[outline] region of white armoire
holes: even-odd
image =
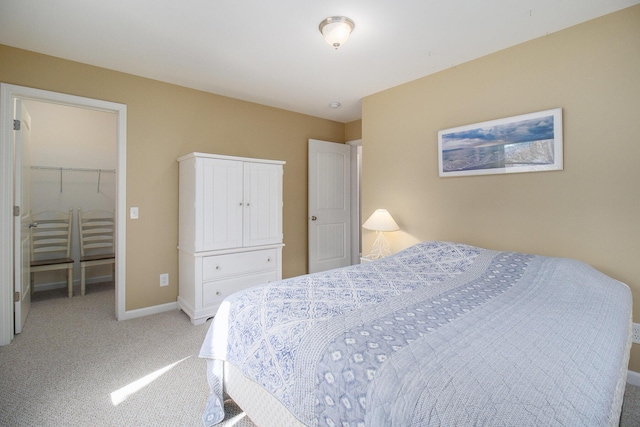
[[[282,190],[284,161],[265,160],[198,153],[192,153],[179,158],[179,286],[178,305],[190,318],[193,324],[199,324],[214,316],[224,298],[239,290],[282,278],[282,249],[283,245],[282,216],[283,203]]]

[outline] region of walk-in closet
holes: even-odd
[[[115,228],[114,216],[116,195],[116,166],[117,114],[38,101],[25,100],[23,103],[30,117],[28,146],[27,150],[29,171],[28,182],[22,182],[29,187],[30,210],[34,218],[46,212],[49,216],[63,214],[72,220],[68,228],[70,245],[69,257],[74,261],[72,271],[62,268],[50,271],[32,268],[33,297],[37,298],[40,291],[48,291],[48,297],[81,297],[81,283],[83,275],[81,270],[80,215],[89,216],[91,212],[101,212],[100,222],[94,222],[94,230],[108,231],[109,227]],[[85,263],[84,273],[87,293],[91,292],[91,285],[113,281],[114,261],[104,261],[98,265]],[[33,220],[31,230],[42,233],[46,226],[44,221]],[[32,254],[32,261],[47,258],[46,254]],[[69,288],[68,277],[72,277],[72,292]],[[110,215],[111,226],[104,217]],[[85,239],[84,252],[89,251]],[[101,252],[109,252],[107,247]],[[85,262],[88,257],[85,252]]]

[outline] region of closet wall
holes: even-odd
[[[79,262],[80,255],[77,218],[77,209],[87,210],[96,209],[115,210],[115,173],[93,171],[100,169],[115,171],[116,167],[116,139],[117,123],[115,114],[48,103],[29,101],[24,101],[32,119],[32,125],[30,155],[31,159],[30,190],[31,212],[47,210],[67,211],[74,208],[74,223],[72,229],[72,250],[71,257],[75,260],[74,277],[75,285],[79,284],[80,275]],[[35,274],[35,291],[58,287],[66,287],[66,277],[64,271],[58,272],[44,272]],[[87,270],[87,283],[101,281],[110,276],[110,266],[99,266]],[[56,170],[41,169],[42,167],[58,169]]]

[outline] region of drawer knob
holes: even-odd
[[[219,296],[220,295],[220,291],[216,291],[216,295]]]
[[[215,269],[218,270],[220,269],[220,266],[216,265]]]
[[[267,262],[270,262],[271,260],[270,256],[268,259],[267,257]]]

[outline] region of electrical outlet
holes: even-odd
[[[164,274],[160,274],[160,285],[161,287],[168,286],[169,284],[169,274],[167,273],[162,273]]]
[[[632,328],[632,341],[635,343],[640,343],[640,324],[636,323],[633,323]]]

